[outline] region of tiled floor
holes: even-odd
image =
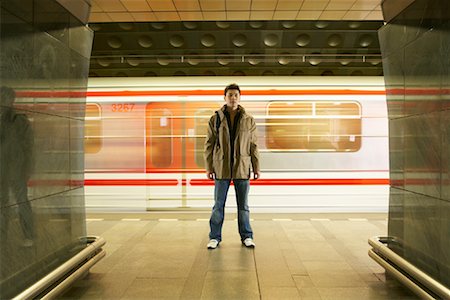
[[[295,214],[287,215],[253,214],[252,226],[254,231],[256,246],[254,250],[241,246],[234,214],[228,214],[223,228],[223,241],[216,250],[207,250],[209,226],[207,213],[158,213],[142,214],[89,214],[88,219],[88,234],[105,237],[107,243],[104,248],[108,255],[91,269],[91,273],[65,293],[61,298],[66,299],[417,299],[408,290],[392,279],[386,280],[383,269],[368,257],[367,238],[378,235],[387,235],[386,214]]]

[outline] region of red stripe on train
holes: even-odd
[[[131,96],[173,96],[196,95],[223,95],[223,90],[197,90],[151,91],[132,91],[127,90],[123,91],[87,91],[87,97],[109,97],[113,96],[117,97],[124,96],[122,97]],[[320,89],[318,90],[249,90],[242,94],[245,95],[384,95],[386,94],[385,90],[330,90]]]
[[[16,94],[17,97],[26,98],[85,98],[87,94],[86,91],[71,91],[67,90],[55,91],[31,91],[27,90],[29,91],[17,91]]]
[[[252,180],[251,185],[272,186],[303,185],[389,185],[389,179],[261,179],[257,180]],[[180,181],[176,179],[85,179],[85,186],[176,186],[180,184]],[[209,186],[214,185],[214,181],[206,179],[189,179],[189,185],[194,186]],[[186,179],[181,179],[181,185],[187,185],[188,183]]]
[[[180,174],[180,173],[184,174],[201,173],[205,173],[205,169],[194,169],[164,168],[156,169],[158,168],[148,168],[147,170],[141,168],[137,169],[111,169],[107,170],[101,169],[85,169],[85,173],[142,173],[154,174],[157,173],[171,173]],[[389,170],[369,170],[360,169],[356,170],[339,170],[337,171],[349,173],[364,172],[389,172]],[[424,171],[429,172],[429,169],[424,169]],[[270,171],[270,173],[274,173],[274,171]],[[335,172],[334,170],[329,172]],[[263,173],[266,174],[266,172]]]
[[[85,179],[85,186],[174,186],[178,185],[178,180],[174,179]]]
[[[389,185],[389,179],[259,179],[257,180],[252,180],[250,185],[269,185],[276,186],[299,185]],[[190,179],[190,185],[195,186],[212,185],[215,183],[213,181],[206,179]]]

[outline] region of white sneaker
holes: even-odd
[[[207,245],[208,250],[209,249],[213,249],[217,248],[218,244],[219,246],[219,241],[215,239],[211,239]]]
[[[253,248],[256,246],[252,238],[247,238],[242,242],[246,247]]]

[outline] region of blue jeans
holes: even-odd
[[[215,184],[214,197],[215,201],[210,220],[210,231],[209,238],[218,240],[220,242],[222,239],[222,227],[224,219],[225,205],[229,188],[232,179],[215,179]],[[239,233],[242,241],[248,238],[253,238],[253,233],[250,225],[248,201],[248,196],[250,184],[248,179],[233,179],[235,189],[238,212],[238,223]]]

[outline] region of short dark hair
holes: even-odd
[[[239,86],[235,83],[230,83],[232,84],[227,85],[224,91],[224,95],[226,95],[228,90],[238,90],[240,95],[240,90]]]

